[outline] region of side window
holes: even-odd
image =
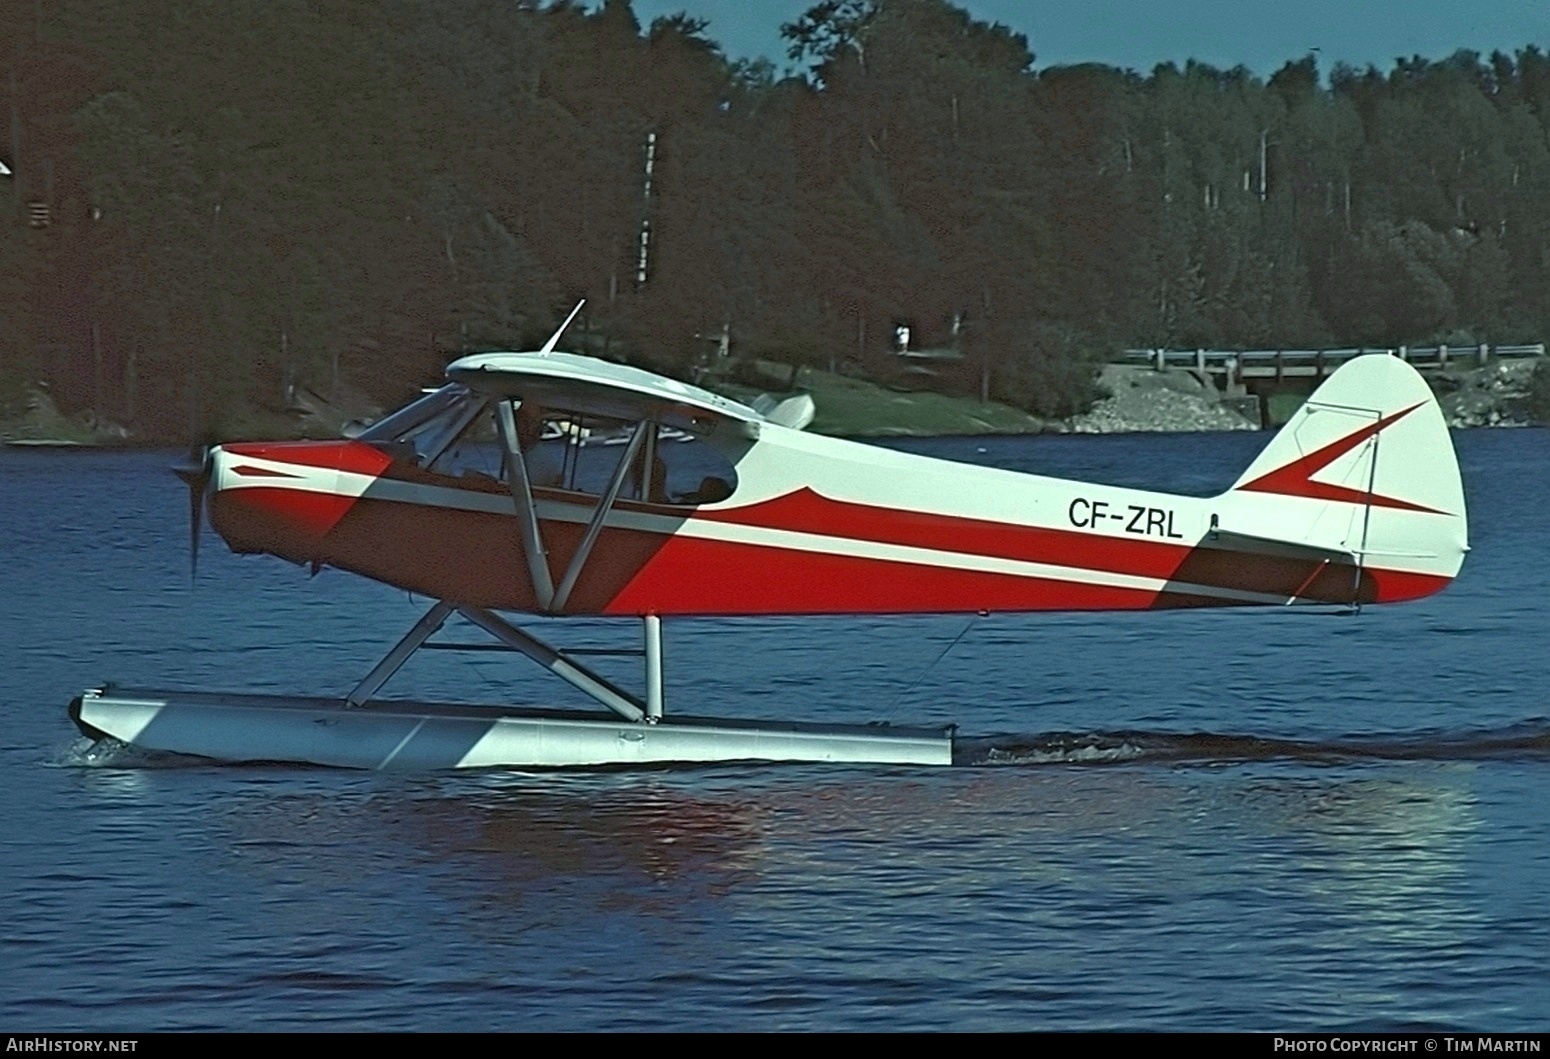
[[[536,487],[554,488],[594,496],[605,495],[640,421],[626,421],[541,408],[531,402],[517,409],[516,420],[530,482]],[[694,505],[725,499],[731,495],[737,477],[731,463],[704,438],[686,432],[654,427],[654,436],[644,437],[635,452],[618,495],[619,499],[653,504]]]
[[[658,434],[657,455],[666,471],[666,493],[671,503],[694,504],[713,503],[730,497],[736,485],[736,471],[724,455],[704,438],[678,431],[664,430]]]
[[[498,482],[502,480],[504,471],[504,451],[496,432],[493,409],[487,406],[481,409],[451,441],[427,464],[427,469],[435,473],[463,479],[474,479]]]

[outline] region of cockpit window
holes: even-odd
[[[471,392],[462,384],[450,383],[423,396],[373,424],[357,436],[358,440],[370,443],[392,442],[402,440],[424,427],[428,423],[471,398]]]
[[[529,404],[528,418],[538,417],[542,423],[536,444],[524,444],[530,482],[536,487],[547,487],[591,495],[605,494],[641,423],[535,408]],[[727,499],[733,491],[737,475],[730,461],[705,438],[649,423],[636,448],[618,497],[652,504],[694,505]],[[518,412],[519,433],[524,430],[520,408]]]
[[[359,437],[432,474],[463,480],[507,481],[507,451],[496,424],[496,401],[454,383],[428,395],[371,427]],[[513,413],[530,485],[536,490],[560,491],[595,497],[605,495],[641,422],[607,418],[513,401]],[[727,499],[735,488],[736,474],[731,463],[707,438],[647,421],[618,493],[618,499],[654,504],[692,506]]]

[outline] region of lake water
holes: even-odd
[[[426,601],[331,570],[316,576],[268,557],[235,557],[207,533],[196,585],[189,587],[185,493],[162,453],[0,451],[0,769],[0,1025],[11,1031],[256,1030],[929,1030],[1543,1028],[1550,1013],[1550,650],[1550,433],[1529,429],[1459,434],[1474,548],[1457,583],[1436,598],[1349,616],[1282,611],[667,622],[668,708],[750,717],[961,724],[963,763],[950,768],[748,765],[603,772],[397,775],[88,756],[64,712],[69,698],[108,679],[136,685],[343,694],[425,609]],[[1260,434],[915,441],[908,448],[1004,466],[1203,495],[1228,485],[1266,438]],[[520,659],[432,651],[415,657],[386,693],[440,699],[568,701],[560,686]],[[561,644],[632,643],[635,625],[595,621],[540,628]]]

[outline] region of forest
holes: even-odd
[[[59,404],[158,438],[219,431],[235,408],[282,406],[299,385],[327,395],[346,382],[388,402],[436,381],[446,360],[464,351],[536,345],[582,297],[588,305],[568,345],[689,378],[724,354],[888,378],[896,327],[959,358],[935,383],[983,392],[1043,415],[1068,415],[1094,397],[1094,365],[1127,346],[1244,348],[1542,341],[1550,328],[1550,57],[1529,41],[1516,53],[1397,59],[1391,69],[1319,68],[1316,56],[1291,57],[1268,79],[1191,62],[1141,73],[1097,65],[1039,68],[1033,41],[942,0],[822,0],[782,30],[794,67],[726,59],[704,22],[683,14],[642,25],[627,0],[17,0],[0,8],[0,202],[0,406],[43,384]]]

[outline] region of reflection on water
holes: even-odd
[[[1430,949],[1474,943],[1481,920],[1466,899],[1467,855],[1480,830],[1468,777],[1477,766],[1460,765],[1393,778],[1356,779],[1333,786],[1300,782],[1267,789],[1250,788],[1248,802],[1277,817],[1283,832],[1301,839],[1308,868],[1288,876],[1326,906],[1348,932],[1358,935],[1363,944],[1388,944]]]

